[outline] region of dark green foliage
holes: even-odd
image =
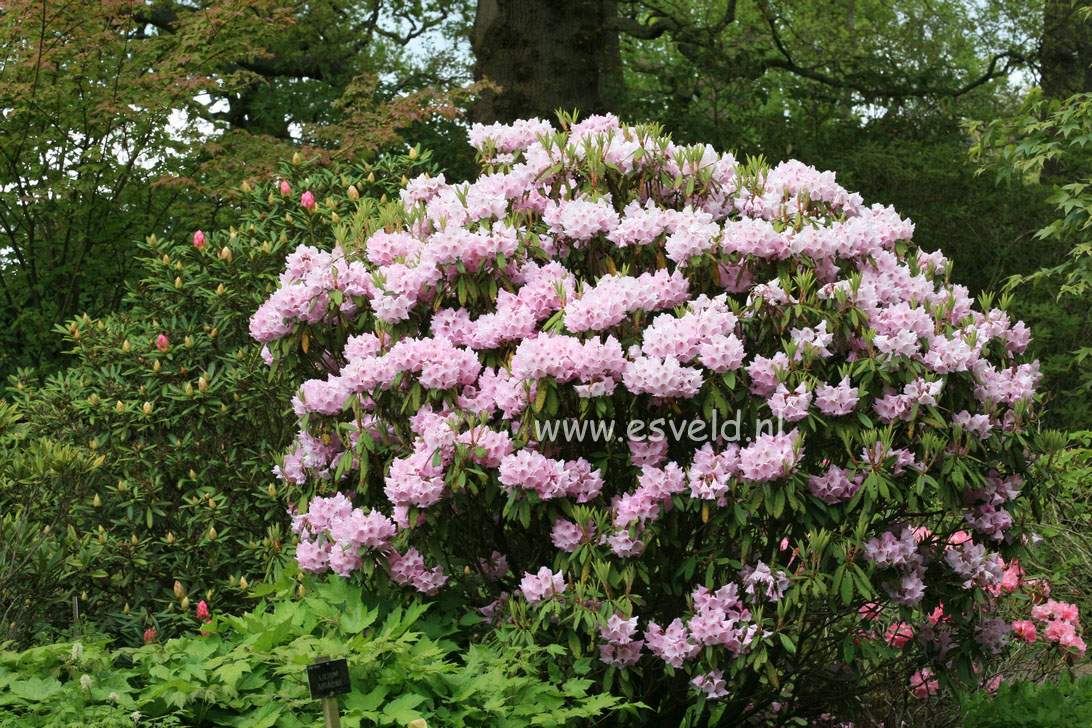
[[[276,572],[289,551],[286,510],[303,495],[276,483],[270,470],[295,432],[287,406],[293,386],[281,373],[266,366],[248,331],[250,315],[275,287],[287,251],[329,237],[339,208],[348,208],[350,183],[364,197],[397,193],[403,174],[424,171],[430,155],[414,153],[333,171],[302,162],[281,167],[292,194],[282,196],[276,183],[243,192],[249,205],[237,228],[208,234],[204,250],[192,245],[193,230],[172,240],[149,239],[139,244],[141,280],[125,294],[126,310],[97,319],[82,316],[57,329],[75,358],[71,368],[44,378],[27,369],[12,377],[9,390],[25,422],[25,442],[36,446],[48,437],[67,448],[64,462],[103,459],[99,468],[34,488],[13,475],[0,481],[0,511],[25,515],[24,528],[37,532],[50,525],[55,534],[39,546],[32,566],[3,588],[1,603],[23,602],[5,626],[7,634],[23,642],[63,635],[72,621],[72,599],[78,596],[80,613],[107,634],[135,644],[149,625],[166,634],[190,627],[197,600],[206,599],[219,610],[236,610],[249,602],[242,578],[252,585]],[[308,189],[322,202],[320,213],[304,214],[298,199]],[[173,592],[175,579],[182,583],[186,602]],[[164,351],[156,343],[161,334],[168,342]]]

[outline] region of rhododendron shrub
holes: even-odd
[[[625,127],[612,117],[594,117],[559,129],[539,120],[471,129],[483,172],[474,182],[451,184],[438,175],[410,179],[376,224],[358,213],[323,247],[300,247],[289,258],[279,288],[253,316],[250,330],[275,364],[305,352],[313,367],[292,401],[300,435],[277,469],[281,478],[325,492],[293,517],[301,569],[366,579],[373,587],[422,594],[482,615],[502,639],[561,644],[570,656],[598,655],[606,689],[621,689],[671,718],[761,721],[850,710],[870,687],[897,678],[908,692],[976,677],[1010,643],[1011,619],[1059,621],[1051,649],[1082,652],[1078,620],[1029,612],[1043,597],[1011,569],[1024,549],[1036,446],[1028,439],[1039,367],[1023,358],[1030,332],[998,307],[978,306],[951,280],[947,259],[912,246],[913,223],[838,186],[833,176],[792,161],[769,168],[700,146],[677,146],[652,127]],[[609,437],[560,437],[554,425],[614,424]],[[1006,605],[1016,591],[1033,597]]]

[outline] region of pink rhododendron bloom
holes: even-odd
[[[148,627],[144,632],[142,638],[144,644],[152,644],[156,641],[157,637],[157,631],[152,627]]]
[[[203,621],[210,619],[210,612],[206,601],[202,600],[198,603],[196,610],[196,618]]]
[[[554,573],[548,567],[542,566],[536,575],[526,572],[520,583],[521,592],[528,603],[533,605],[545,599],[549,599],[564,592],[567,587],[563,576],[560,572]]]
[[[316,202],[313,193],[309,191],[305,191],[301,196],[300,205],[307,210],[313,210],[316,206]]]
[[[923,668],[911,676],[910,681],[910,688],[916,698],[923,699],[935,695],[939,692],[939,680],[932,679],[934,674],[929,668]]]
[[[1027,620],[1017,620],[1012,623],[1012,630],[1014,635],[1025,642],[1030,643],[1034,643],[1037,638],[1037,631],[1034,622]]]
[[[723,678],[723,672],[719,670],[715,670],[705,674],[699,675],[691,680],[691,685],[703,692],[708,700],[715,700],[727,696],[728,692],[725,680]]]
[[[898,622],[889,626],[884,635],[884,638],[886,642],[897,648],[901,648],[914,637],[914,633],[913,629],[909,624]]]
[[[600,624],[598,629],[601,640],[600,647],[600,660],[606,664],[621,667],[627,667],[637,663],[641,655],[644,640],[633,640],[637,630],[637,618],[624,619],[620,614],[613,614],[607,620],[605,625]]]
[[[206,237],[203,231],[197,230],[193,236],[193,245],[198,249],[203,251],[206,246]]]
[[[289,184],[286,180],[281,180],[279,184],[279,191],[282,196],[289,196],[291,193],[291,188]]]
[[[164,352],[168,351],[169,347],[169,340],[165,334],[159,334],[156,338],[156,347],[160,352]]]

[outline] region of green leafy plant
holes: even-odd
[[[1059,680],[1039,684],[1027,682],[1005,681],[993,696],[983,691],[973,696],[967,701],[964,728],[1069,728],[1088,725],[1089,717],[1092,713],[1092,677],[1086,675],[1078,680],[1064,674]]]
[[[202,628],[205,632],[137,648],[108,651],[104,642],[65,643],[34,648],[22,653],[0,652],[0,725],[15,723],[21,726],[94,725],[278,726],[285,728],[322,724],[319,704],[309,698],[305,669],[320,656],[348,659],[352,692],[340,698],[343,726],[403,726],[421,718],[431,726],[470,727],[562,726],[620,707],[619,700],[606,696],[588,697],[589,679],[560,676],[550,668],[550,651],[536,648],[503,651],[477,644],[458,646],[448,638],[454,627],[429,618],[425,604],[392,605],[378,601],[340,579],[327,583],[285,575],[278,590],[268,589],[271,598],[243,616],[218,616]]]

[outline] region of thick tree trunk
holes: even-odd
[[[484,93],[472,111],[472,119],[483,123],[508,122],[518,118],[538,117],[554,121],[556,110],[579,111],[581,116],[613,110],[621,87],[622,73],[618,33],[614,25],[618,0],[479,0],[471,40],[476,59],[475,78],[489,80],[502,86],[501,93]]]
[[[1092,27],[1083,18],[1078,9],[1086,3],[1071,0],[1046,0],[1044,7],[1044,23],[1040,54],[1041,74],[1041,87],[1046,97],[1062,99],[1075,93],[1092,91]]]

